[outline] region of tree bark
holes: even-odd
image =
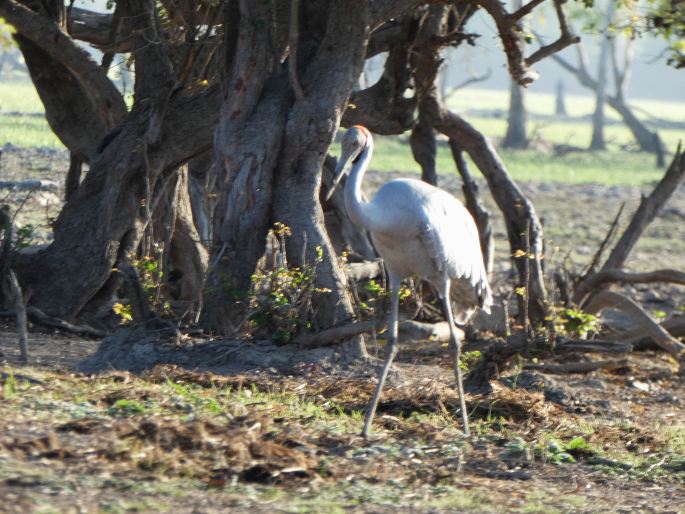
[[[269,6],[240,4],[240,33],[237,40],[236,59],[226,88],[231,94],[224,104],[216,135],[219,200],[216,211],[214,253],[220,257],[210,276],[210,290],[205,317],[206,322],[219,331],[229,331],[243,315],[236,301],[248,292],[257,262],[264,252],[266,233],[271,223],[278,222],[288,225],[293,235],[287,239],[286,249],[289,265],[298,267],[316,262],[319,247],[324,256],[316,270],[315,286],[321,291],[315,301],[314,327],[327,327],[351,319],[354,315],[345,279],[324,225],[324,218],[319,199],[322,166],[350,94],[362,68],[368,34],[369,14],[365,2],[335,0],[327,3],[302,5],[298,46],[300,66],[295,70],[304,98],[294,102],[287,71],[274,62],[269,35],[255,22],[269,17]],[[252,83],[251,89],[244,90],[245,83]]]
[[[321,248],[325,257],[317,269],[315,286],[331,291],[320,295],[316,300],[317,311],[313,321],[316,328],[325,328],[350,320],[354,315],[345,277],[338,263],[337,256],[325,230],[323,213],[319,201],[319,191],[321,183],[321,168],[341,120],[341,115],[362,69],[369,33],[370,13],[366,2],[334,0],[329,3],[324,24],[325,35],[300,78],[304,93],[304,101],[295,103],[289,116],[282,155],[279,162],[274,209],[274,220],[282,222],[291,227],[293,236],[288,239],[287,249],[290,263],[299,266],[316,261],[317,248]],[[363,353],[363,348],[358,346],[355,351]]]
[[[274,172],[282,145],[289,106],[291,102],[286,71],[277,68],[271,45],[271,27],[265,31],[263,21],[271,19],[273,5],[239,2],[237,38],[228,46],[233,52],[231,69],[223,87],[226,93],[215,135],[217,205],[215,211],[212,252],[214,265],[209,273],[203,324],[221,333],[232,333],[234,325],[244,317],[242,301],[250,290],[257,261],[263,255],[270,223]],[[234,19],[227,19],[227,23],[235,23]]]
[[[54,225],[55,240],[46,250],[31,256],[21,256],[17,268],[25,288],[34,292],[33,304],[49,315],[65,319],[74,319],[88,303],[106,301],[117,282],[112,276],[112,269],[118,261],[125,262],[134,255],[150,218],[150,208],[158,199],[153,197],[158,181],[176,173],[180,164],[208,149],[211,142],[211,131],[216,119],[218,91],[215,87],[193,96],[176,96],[170,99],[174,81],[163,45],[150,45],[149,40],[157,40],[156,21],[151,2],[129,6],[129,12],[138,22],[136,62],[137,75],[134,106],[124,122],[104,140],[91,158],[90,171],[63,210]]]
[[[513,80],[510,80],[510,101],[506,133],[502,143],[502,148],[519,149],[525,149],[528,145],[528,141],[526,129],[526,123],[525,92],[522,86]],[[522,8],[522,0],[514,0],[513,4],[513,8],[517,10]]]
[[[436,186],[438,180],[436,166],[437,142],[433,128],[423,109],[419,105],[419,112],[418,121],[412,130],[410,138],[410,144],[414,158],[421,167],[422,172],[421,177],[423,181]]]
[[[563,80],[558,80],[557,83],[555,101],[555,115],[560,116],[568,116],[565,99],[565,88]]]
[[[508,117],[507,130],[502,143],[502,148],[519,149],[525,149],[528,145],[528,140],[526,132],[526,111],[524,99],[525,93],[523,87],[511,80],[510,85],[510,104]]]

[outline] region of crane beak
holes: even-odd
[[[335,170],[335,177],[333,183],[326,194],[325,201],[328,202],[332,196],[336,188],[342,179],[348,172],[351,164],[355,156],[354,153],[351,152],[341,158],[338,163]]]

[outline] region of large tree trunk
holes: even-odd
[[[104,302],[117,284],[111,272],[118,261],[125,262],[134,257],[140,240],[151,219],[152,206],[158,202],[164,189],[159,187],[159,179],[165,181],[178,172],[179,165],[208,148],[211,142],[211,129],[216,118],[218,90],[212,89],[192,97],[175,96],[170,102],[174,79],[162,45],[150,45],[149,41],[159,37],[152,2],[127,4],[127,12],[137,20],[136,85],[134,106],[122,124],[109,135],[92,155],[90,172],[65,206],[54,226],[55,241],[43,252],[20,258],[17,267],[25,287],[33,292],[33,303],[47,314],[68,319],[76,317],[89,302]],[[90,304],[89,311],[98,306]]]
[[[421,177],[423,181],[436,186],[438,181],[436,165],[437,145],[436,137],[432,126],[423,109],[419,105],[419,115],[418,120],[411,133],[410,140],[411,149],[415,160],[421,167],[422,172]]]
[[[264,253],[266,232],[272,222],[281,222],[289,227],[293,235],[287,239],[288,262],[293,266],[315,263],[319,248],[325,257],[316,270],[316,288],[330,292],[318,294],[313,327],[327,327],[349,320],[354,315],[345,279],[326,231],[319,196],[322,166],[350,94],[362,69],[368,33],[368,14],[366,2],[335,1],[304,5],[299,25],[302,29],[297,48],[290,48],[290,52],[298,51],[300,66],[294,77],[287,74],[273,59],[270,36],[257,22],[270,16],[270,5],[240,5],[240,33],[237,40],[234,66],[226,90],[238,93],[225,101],[216,135],[219,202],[216,209],[214,252],[219,259],[211,273],[205,320],[217,330],[230,332],[244,314],[237,303],[251,287],[251,278],[258,260]],[[294,79],[301,84],[303,98],[296,101],[286,84]],[[237,86],[250,82],[253,86],[247,91]]]

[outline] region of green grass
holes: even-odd
[[[0,82],[0,112],[15,112],[30,113],[43,112],[43,107],[39,97],[32,83],[25,81],[13,81],[9,82]]]
[[[22,147],[34,147],[65,148],[62,144],[50,129],[46,120],[43,116],[28,115],[11,115],[0,113],[0,146],[10,143],[15,146]]]
[[[508,170],[517,181],[616,184],[643,186],[651,184],[660,179],[663,172],[655,167],[655,158],[651,155],[630,151],[634,146],[630,132],[619,123],[606,126],[607,152],[580,152],[559,156],[536,150],[514,151],[501,150],[500,154]],[[50,129],[44,117],[34,115],[44,111],[33,85],[27,82],[0,83],[0,146],[9,143],[22,147],[64,148]],[[549,115],[553,113],[554,98],[552,94],[529,92],[527,96],[528,109],[532,116],[528,124],[529,134],[550,144],[565,144],[586,148],[591,138],[591,124],[576,120],[568,121],[555,118],[541,120],[533,115]],[[502,118],[483,117],[476,111],[501,109],[505,116],[508,103],[508,92],[477,89],[465,89],[449,97],[449,106],[463,115],[478,129],[496,142],[506,131],[506,119]],[[378,171],[394,171],[410,176],[419,174],[419,165],[413,160],[406,136],[377,137],[376,149],[371,168]],[[630,103],[637,108],[637,112],[672,121],[685,120],[685,102],[678,103],[653,100],[637,100]],[[567,109],[574,117],[592,114],[593,98],[569,95],[567,99]],[[442,173],[455,174],[455,167],[448,146],[442,141],[438,150],[438,170]],[[685,130],[663,129],[658,131],[667,148],[673,152],[679,140],[685,140]],[[611,109],[607,109],[607,118],[618,119]],[[333,147],[333,154],[340,154],[338,145]],[[472,165],[473,174],[479,176],[478,170]]]
[[[446,98],[450,108],[462,113],[471,110],[488,110],[499,109],[504,111],[508,109],[509,96],[507,91],[500,91],[488,89],[468,88],[456,92]],[[685,117],[685,103],[677,103],[652,99],[629,99],[628,103],[636,112],[638,116],[647,118],[652,117],[672,121],[681,122]],[[555,95],[551,93],[536,92],[529,90],[525,92],[525,102],[529,113],[540,115],[553,115],[555,106]],[[566,105],[568,114],[574,117],[591,115],[594,109],[594,100],[592,96],[566,95]],[[621,118],[608,106],[606,112],[607,118],[611,120],[617,120]]]
[[[578,152],[560,156],[547,154],[533,150],[516,151],[500,150],[500,155],[511,175],[518,181],[553,182],[576,184],[585,183],[640,185],[652,184],[661,178],[663,171],[655,167],[654,155],[635,152],[606,151],[600,152]],[[394,171],[411,176],[419,176],[419,165],[413,160],[410,147],[402,137],[377,137],[371,169],[378,171]],[[438,147],[438,171],[443,174],[455,174],[456,170],[450,151],[444,143]],[[481,176],[472,162],[471,169],[475,176]]]

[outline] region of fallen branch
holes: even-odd
[[[620,310],[627,314],[639,325],[645,330],[658,346],[665,350],[679,361],[685,363],[685,345],[668,333],[664,328],[654,321],[644,309],[633,300],[617,293],[608,291],[602,291],[594,296],[588,305],[583,309],[590,314],[595,314],[606,308],[615,308]]]
[[[387,318],[377,320],[369,320],[351,323],[298,337],[294,342],[304,348],[322,347],[336,344],[341,341],[362,334],[382,330],[387,324]],[[426,323],[409,320],[404,320],[399,323],[399,341],[431,340],[441,342],[447,342],[450,338],[449,325],[445,321],[437,323]],[[457,328],[457,332],[463,337],[463,331]]]
[[[631,343],[637,343],[650,335],[646,329],[640,326],[632,329],[617,333],[611,336],[616,340]],[[663,321],[660,325],[670,334],[675,337],[685,337],[685,316],[681,315]]]
[[[629,353],[633,348],[631,344],[611,341],[603,341],[569,340],[559,337],[553,349],[546,338],[537,338],[532,340],[521,332],[503,339],[499,339],[484,342],[468,343],[465,348],[469,351],[478,350],[482,351],[482,360],[470,371],[468,380],[477,385],[486,385],[504,369],[509,361],[518,355],[534,353],[541,354],[576,352],[587,353]]]
[[[559,353],[566,352],[603,353],[628,353],[633,350],[633,346],[629,343],[604,340],[561,340],[556,344],[555,351]]]
[[[51,328],[56,328],[63,331],[96,338],[103,338],[110,334],[106,332],[86,325],[75,325],[61,319],[49,316],[36,307],[30,306],[26,308],[26,313],[31,321],[34,323]]]
[[[602,369],[616,369],[625,367],[629,365],[628,359],[611,359],[607,360],[580,362],[558,364],[525,365],[523,369],[532,370],[537,370],[552,373],[564,374],[565,373],[586,373]]]

